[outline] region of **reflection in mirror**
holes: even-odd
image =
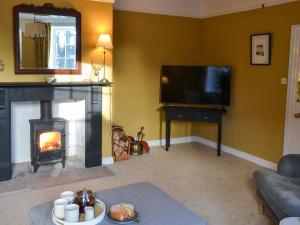
[[[20,44],[21,57],[20,61],[22,69],[43,68],[50,69],[76,69],[76,18],[74,17],[51,15],[41,15],[29,13],[19,13],[19,20]]]

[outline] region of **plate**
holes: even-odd
[[[58,218],[54,215],[54,210],[52,210],[52,220],[54,224],[59,225],[95,225],[99,223],[104,219],[106,212],[106,208],[105,204],[101,200],[95,199],[96,202],[94,207],[95,209],[95,218],[91,220],[87,221],[83,221],[83,214],[80,215],[80,221],[78,222],[72,223],[74,222],[65,222],[65,221]]]
[[[135,211],[135,216],[130,218],[128,218],[124,220],[120,220],[112,218],[111,217],[110,212],[107,213],[107,219],[111,222],[115,224],[124,224],[139,223],[140,219],[140,214],[136,209]]]

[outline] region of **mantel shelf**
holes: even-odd
[[[0,84],[0,88],[19,87],[70,87],[89,86],[97,86],[106,87],[110,87],[114,84],[111,82],[71,82],[67,83],[59,82],[51,83],[51,84],[44,82],[3,82],[1,83]]]

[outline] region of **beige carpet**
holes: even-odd
[[[99,191],[109,188],[142,181],[147,181],[156,185],[204,219],[211,225],[271,225],[270,221],[265,215],[260,215],[258,211],[255,191],[255,187],[252,181],[252,172],[261,167],[224,153],[220,158],[216,157],[216,152],[208,147],[195,143],[172,146],[169,152],[165,152],[162,148],[158,148],[152,149],[150,154],[135,157],[128,161],[120,162],[110,166],[109,169],[113,171],[114,175],[107,177],[53,187],[10,194],[0,196],[0,207],[1,225],[23,225],[27,224],[27,214],[30,207],[46,202],[53,201],[63,190],[71,190],[75,191],[80,189],[84,186],[95,191]]]

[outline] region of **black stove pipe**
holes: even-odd
[[[44,100],[46,101],[40,101],[40,106],[41,120],[51,120],[53,119],[52,114],[52,101],[48,100]]]

